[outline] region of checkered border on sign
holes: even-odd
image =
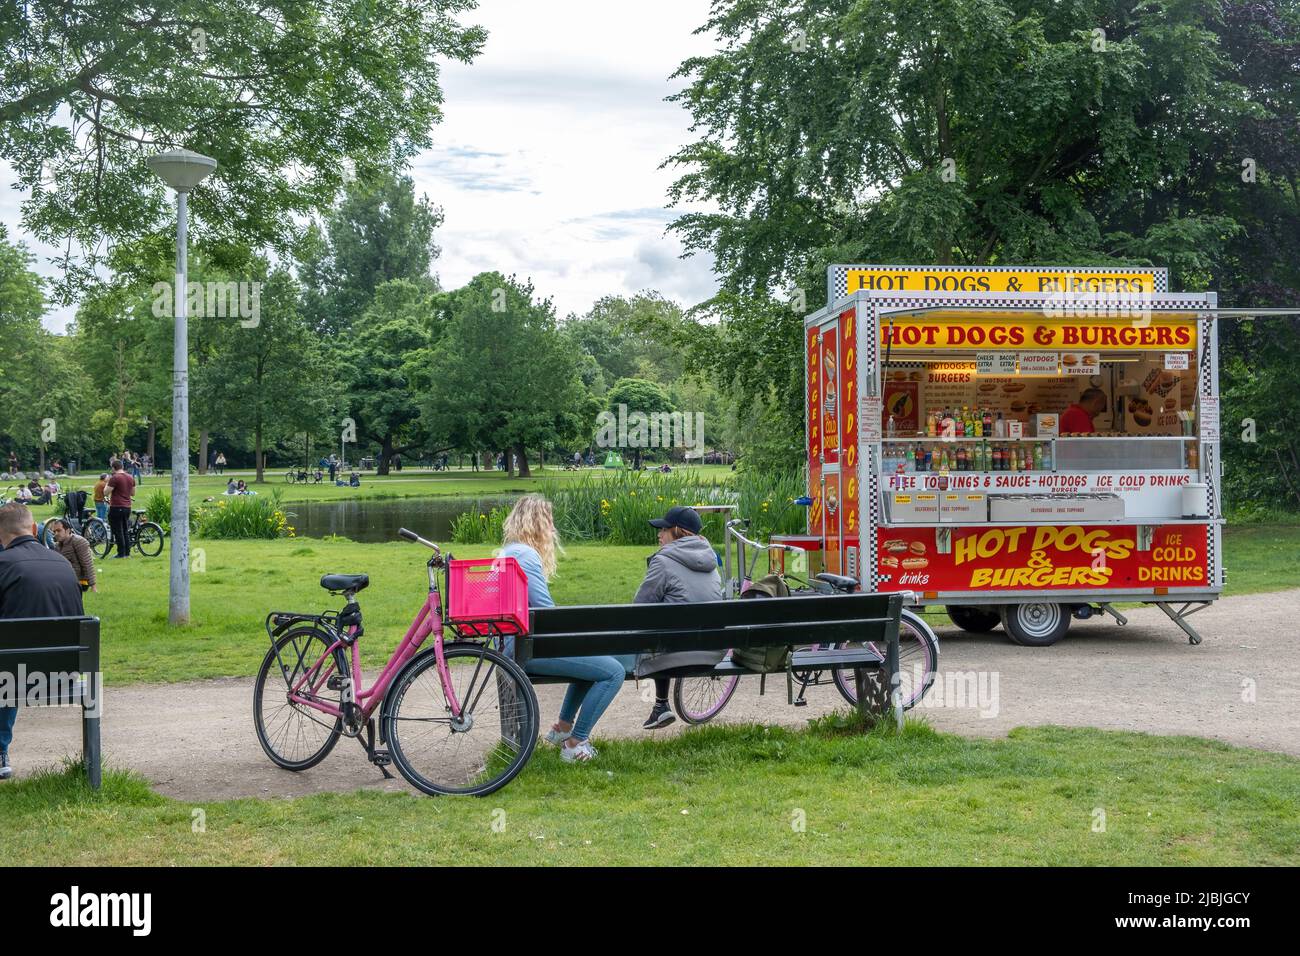
[[[1200,322],[1200,367],[1198,371],[1200,386],[1200,396],[1213,398],[1214,353],[1217,347],[1217,332],[1213,315],[1202,315]],[[1203,460],[1201,464],[1206,486],[1206,514],[1216,518],[1213,506],[1218,494],[1218,443],[1204,443],[1203,448]],[[1207,585],[1214,586],[1217,582],[1217,558],[1214,528],[1207,528]],[[1200,423],[1199,419],[1196,424],[1197,436],[1199,440]]]
[[[980,267],[950,266],[899,266],[887,264],[835,264],[827,267],[828,306],[848,295],[847,282],[847,271],[882,269],[907,272],[969,272],[977,269],[986,272],[1012,272],[1042,270],[1071,271],[1070,267],[1048,266],[1002,266]],[[1145,272],[1152,272],[1154,277],[1154,294],[1169,293],[1167,269],[1149,269],[1135,267],[1073,267],[1073,270],[1099,274]]]

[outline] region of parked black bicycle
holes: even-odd
[[[313,469],[299,468],[286,472],[285,477],[286,482],[290,484],[317,484],[322,482],[324,475],[323,471],[319,468]]]
[[[87,496],[85,491],[72,491],[59,494],[64,503],[64,520],[68,521],[74,532],[85,538],[95,553],[100,553],[106,542],[111,545],[111,533],[106,522],[99,518],[94,511],[85,507]],[[55,545],[52,532],[46,526],[43,530],[42,543],[48,548],[53,549]]]
[[[133,510],[134,520],[127,527],[127,541],[128,553],[132,550],[137,550],[142,555],[148,557],[157,557],[163,549],[165,533],[162,527],[154,522],[144,520],[145,510]],[[92,549],[99,558],[107,558],[116,546],[111,534],[101,545],[91,544]]]

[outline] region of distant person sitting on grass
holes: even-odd
[[[570,679],[557,721],[543,739],[548,743],[560,746],[562,759],[567,762],[593,760],[598,754],[589,739],[592,729],[618,692],[627,674],[627,663],[612,656],[531,659],[525,664],[525,671],[531,674],[565,677]],[[554,607],[547,581],[554,576],[559,545],[550,503],[540,495],[527,495],[518,500],[503,524],[504,547],[499,554],[516,559],[528,579],[529,608]]]
[[[0,619],[66,617],[84,615],[81,591],[75,573],[67,560],[41,545],[35,536],[36,528],[31,512],[24,504],[13,503],[0,507]],[[17,713],[16,701],[0,699],[0,781],[12,777],[8,754]]]
[[[239,489],[235,479],[229,479],[224,493],[227,495],[235,495],[239,493]]]

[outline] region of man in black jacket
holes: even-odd
[[[24,505],[13,503],[0,507],[0,619],[78,616],[84,614],[80,585],[70,563],[57,552],[45,548],[35,538],[36,526],[30,510]],[[8,759],[8,750],[17,713],[16,706],[0,706],[0,781],[13,776]]]

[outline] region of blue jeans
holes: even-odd
[[[595,724],[615,697],[628,672],[624,663],[615,657],[605,656],[531,659],[527,663],[524,670],[531,674],[572,678],[560,709],[559,721],[573,724],[572,736],[579,741],[587,740]]]
[[[100,520],[105,521],[107,520],[108,512],[108,506],[107,502],[97,502],[95,505],[97,515]]]
[[[12,740],[13,734],[13,729],[17,714],[17,707],[0,707],[0,751],[7,751]]]

